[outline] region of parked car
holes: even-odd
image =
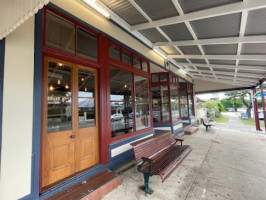
[[[228,108],[228,111],[231,112],[235,112],[235,109],[233,108]]]
[[[132,119],[133,119],[133,115],[134,113],[132,111],[129,115],[129,118]],[[138,112],[136,112],[136,117],[139,117],[140,116]]]
[[[123,115],[119,113],[118,113],[111,115],[111,121],[123,120],[121,119],[123,119]]]
[[[260,121],[261,120],[265,119],[264,118],[264,116],[263,111],[259,111],[258,113]]]

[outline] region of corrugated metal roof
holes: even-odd
[[[206,55],[220,55],[218,54],[225,55],[236,55],[237,53],[237,49],[238,45],[236,44],[221,44],[217,45],[202,45],[204,51]]]
[[[135,0],[135,1],[144,11],[152,20],[157,20],[170,17],[177,16],[179,15],[171,0]]]
[[[193,55],[202,55],[198,47],[199,46],[193,45],[191,46],[179,46],[179,49],[184,53],[182,54],[190,55],[188,54]]]
[[[215,64],[230,65],[235,65],[235,62],[237,61],[233,60],[214,60],[210,59],[209,62],[211,64]]]
[[[132,5],[129,1],[121,0],[100,0],[100,1],[114,12],[129,24],[132,25],[148,22],[137,10],[136,8],[132,6]]]
[[[266,43],[258,43],[254,44],[250,43],[251,44],[242,44],[241,53],[243,55],[250,55],[254,54],[259,55],[265,55],[266,53]],[[266,18],[265,19],[266,21]]]
[[[166,38],[162,35],[160,33],[157,29],[153,28],[148,29],[140,30],[139,32],[152,42],[154,43],[155,42],[160,42],[167,41]]]
[[[178,23],[180,24],[176,24],[164,26],[159,27],[167,34],[167,35],[172,41],[189,40],[193,40],[193,38],[190,33],[185,24],[183,23]]]
[[[226,15],[198,20],[190,22],[199,40],[200,39],[214,38],[225,37],[230,37],[239,36],[239,32],[241,17],[241,13],[236,13],[234,14]]]
[[[197,66],[196,65],[197,69],[202,70],[209,70],[209,67],[201,67]]]
[[[189,62],[185,59],[181,59],[175,58],[174,60],[179,63],[187,63]]]
[[[184,13],[188,13],[202,10],[211,8],[220,6],[237,2],[241,2],[243,0],[178,0],[184,12]]]
[[[203,59],[188,59],[193,63],[198,63],[203,64],[207,64],[205,60]]]
[[[160,47],[166,54],[171,55],[171,54],[180,55],[180,53],[175,47],[171,46],[163,46],[165,47]]]
[[[258,66],[266,66],[266,61],[252,60],[240,60],[239,63],[239,65],[244,65],[253,66],[251,65]]]
[[[245,32],[245,36],[252,35],[265,35],[266,33],[266,10],[264,7],[263,9],[253,10],[254,11],[249,11],[248,16],[246,28]]]
[[[214,71],[223,72],[235,72],[235,69],[231,69],[221,68],[213,68]]]

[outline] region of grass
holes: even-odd
[[[246,119],[242,119],[240,118],[242,117],[238,116],[241,121],[245,124],[248,125],[254,125],[255,127],[255,120],[252,118]],[[264,126],[264,124],[261,120],[260,122],[260,126]]]
[[[228,123],[229,119],[229,116],[223,115],[219,116],[221,117],[215,117],[214,120],[216,123]]]

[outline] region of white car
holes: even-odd
[[[121,119],[123,119],[123,115],[119,113],[118,113],[111,115],[111,121],[123,120]]]

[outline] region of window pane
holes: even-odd
[[[131,60],[131,54],[124,51],[122,51],[122,62],[129,65],[132,65]]]
[[[148,102],[149,100],[149,82],[147,78],[137,75],[134,76],[135,88],[135,101],[143,101]]]
[[[173,86],[169,87],[171,88],[171,104],[172,120],[177,120],[179,117],[179,111],[178,96],[178,88]]]
[[[94,100],[95,94],[95,74],[94,72],[82,69],[79,69],[79,77],[78,75],[79,83],[79,90],[78,94],[79,98],[78,100],[79,110],[79,128],[81,128],[95,126],[95,99]]]
[[[120,61],[120,48],[117,47],[113,45],[109,45],[109,57],[114,59]]]
[[[161,75],[160,73],[160,82],[166,82],[167,80],[167,74],[166,73],[162,73]]]
[[[170,118],[169,119],[170,114],[169,112],[168,93],[168,87],[164,87],[160,86],[162,87],[152,87],[152,98],[153,116],[153,121],[156,122],[168,122]]]
[[[139,69],[141,69],[140,59],[136,57],[133,57],[133,66]]]
[[[48,106],[47,117],[47,131],[48,133],[67,130],[72,130],[72,107],[71,84],[71,67],[60,63],[50,62],[48,64],[48,83],[47,87],[48,95],[47,100]]]
[[[148,66],[147,62],[143,61],[142,64],[142,70],[146,72],[148,72]]]
[[[169,76],[169,82],[173,82],[173,77],[170,73]]]
[[[154,83],[159,82],[159,75],[157,74],[153,74],[152,77],[152,82]]]
[[[144,129],[150,127],[150,116],[149,105],[148,103],[144,103],[136,102],[135,107],[136,105],[136,130],[139,130]]]
[[[117,136],[122,135],[133,132],[134,130],[134,119],[133,106],[132,102],[111,102],[111,123],[112,137],[116,137]]]
[[[78,28],[77,31],[77,55],[87,58],[92,60],[97,61],[97,37],[94,35],[80,28]]]
[[[192,100],[193,102],[192,95],[190,94],[188,94],[188,98],[189,108],[189,116],[194,116],[193,111],[193,104]]]
[[[180,92],[180,103],[181,117],[188,117],[188,110],[187,97],[187,93],[185,92]]]
[[[45,42],[47,46],[63,51],[70,53],[74,53],[75,51],[75,25],[67,21],[48,11],[47,10],[46,17],[46,35]]]
[[[132,101],[132,74],[129,72],[124,71],[113,67],[110,67],[110,95],[111,93],[110,99],[114,101]]]
[[[82,69],[79,69],[79,91],[78,96],[81,97],[88,97],[92,98],[95,97],[95,74],[94,72]]]
[[[95,126],[95,99],[84,98],[80,98],[78,99],[79,111],[79,128],[90,127]]]

